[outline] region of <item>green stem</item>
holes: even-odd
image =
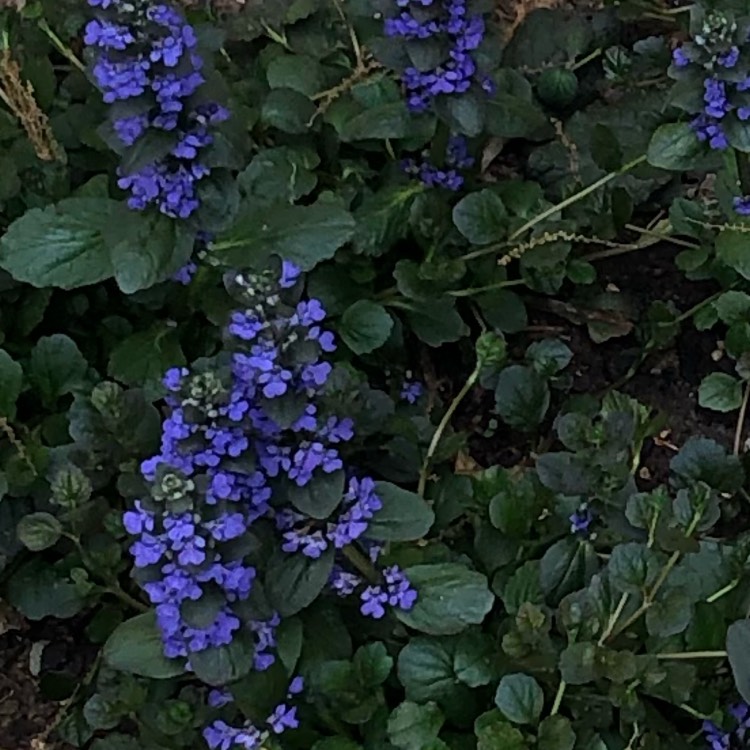
[[[343,556],[368,580],[372,583],[377,584],[381,582],[381,575],[366,556],[357,548],[350,544],[341,549]]]
[[[600,47],[595,50],[577,62],[573,62],[567,66],[570,71],[574,71],[584,66],[590,62],[598,58],[603,52],[603,48]]]
[[[631,170],[646,161],[646,155],[642,155],[628,163],[616,171],[609,173],[582,190],[557,204],[547,209],[523,225],[510,236],[509,240],[515,240],[527,231],[548,218],[576,203],[623,174]]]
[[[565,681],[561,680],[556,693],[553,704],[550,713],[551,717],[552,716],[556,715],[559,711],[566,689],[567,685]]]
[[[732,591],[739,585],[741,579],[736,579],[717,591],[706,599],[705,601],[710,604],[716,601]]]
[[[629,594],[623,593],[614,611],[611,615],[609,619],[606,627],[598,641],[598,646],[603,646],[611,635],[626,605],[629,598]]]
[[[64,44],[54,31],[49,26],[46,20],[43,18],[38,21],[38,26],[47,36],[60,53],[76,67],[80,72],[86,73],[86,67],[78,58],[68,46]]]
[[[485,286],[454,291],[447,292],[448,295],[455,297],[468,297],[488,291],[521,285],[527,283],[522,279],[517,279],[513,280],[508,280]]]
[[[459,392],[448,407],[433,435],[426,455],[421,468],[418,486],[418,494],[423,497],[425,490],[431,461],[437,449],[443,433],[447,427],[453,415],[460,404],[478,379],[480,372],[480,365],[478,361],[476,366]]]
[[[149,611],[149,606],[137,600],[122,589],[118,585],[114,584],[104,588],[104,591],[114,596],[124,603],[126,604],[136,611],[145,612]]]
[[[660,653],[655,655],[658,660],[681,660],[713,658],[724,659],[728,655],[726,651],[697,651],[693,652]]]

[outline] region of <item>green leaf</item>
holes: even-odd
[[[204,683],[217,687],[223,686],[233,682],[245,676],[252,670],[255,652],[254,644],[249,636],[235,636],[229,645],[208,648],[190,655],[190,663],[197,678]]]
[[[406,185],[388,185],[374,193],[367,195],[354,213],[357,226],[352,242],[356,251],[371,256],[381,256],[399,240],[404,238],[408,232],[410,211],[416,197],[423,189],[421,183],[410,183]]]
[[[474,728],[477,739],[477,750],[523,750],[527,745],[521,732],[502,718],[501,711],[495,709],[479,716],[476,720]]]
[[[376,492],[382,503],[382,508],[376,512],[368,527],[368,537],[380,541],[410,541],[420,539],[426,535],[434,522],[435,515],[425,500],[415,493],[404,490],[393,484],[386,482],[376,482]]]
[[[736,687],[743,700],[750,701],[750,620],[744,619],[735,622],[728,627],[726,641],[726,648]]]
[[[544,112],[532,102],[515,95],[499,91],[487,102],[485,120],[485,129],[489,135],[507,138],[525,138],[531,140],[543,140],[554,132]]]
[[[323,88],[323,77],[320,64],[316,59],[307,55],[292,55],[282,54],[271,60],[266,70],[266,75],[269,85],[272,89],[285,88],[292,89],[310,98]]]
[[[689,625],[693,614],[692,600],[684,591],[676,589],[667,592],[659,597],[646,612],[645,620],[648,633],[652,636],[665,638],[677,635],[685,631]]]
[[[524,431],[532,431],[541,423],[547,412],[550,402],[550,394],[548,386],[542,377],[534,370],[528,367],[517,365],[513,365],[504,369],[500,374],[497,381],[495,392],[496,409],[505,422],[511,427]]]
[[[311,604],[318,596],[328,581],[333,565],[334,553],[329,547],[318,560],[314,560],[301,554],[292,554],[277,552],[270,560],[266,574],[266,592],[271,606],[284,618],[295,614]]]
[[[489,684],[495,678],[496,670],[494,659],[497,650],[492,637],[472,629],[461,634],[457,641],[453,664],[453,671],[458,679],[470,688],[474,688]]]
[[[167,369],[185,364],[185,358],[179,340],[179,330],[160,321],[147,330],[134,333],[121,341],[111,352],[108,364],[108,376],[130,386],[152,384],[160,381]]]
[[[684,444],[679,452],[670,463],[670,469],[672,473],[672,482],[678,489],[697,481],[702,481],[709,486],[721,492],[734,492],[744,483],[744,471],[738,457],[731,455],[717,442],[708,438],[698,437],[691,437]]]
[[[164,656],[162,639],[156,621],[155,612],[146,612],[120,624],[109,637],[103,648],[103,658],[110,667],[125,672],[153,679],[165,679],[183,674],[185,670],[181,659],[168,659]]]
[[[564,717],[557,715],[546,717],[539,725],[537,746],[539,750],[573,750],[576,742],[576,734],[571,726],[570,720]]]
[[[459,633],[469,625],[481,623],[492,607],[494,598],[487,585],[486,578],[481,574],[457,563],[415,565],[404,571],[418,594],[418,599],[410,611],[396,610],[397,617],[406,625],[422,632],[435,635],[445,635]]]
[[[389,314],[382,305],[368,300],[358,300],[344,312],[338,329],[341,336],[344,341],[354,353],[359,355],[369,353],[381,347],[387,340],[393,327],[393,320]]]
[[[661,125],[656,131],[652,137],[648,147],[647,158],[651,165],[662,169],[682,171],[691,169],[700,156],[704,153],[704,147],[697,138],[694,131],[688,122]]]
[[[504,238],[508,220],[507,211],[500,197],[489,188],[469,194],[456,204],[453,210],[453,222],[462,234],[473,244],[486,244],[499,241]]]
[[[582,685],[590,682],[597,678],[598,672],[598,657],[600,649],[592,642],[582,642],[568,645],[560,655],[559,666],[561,678],[569,685]]]
[[[499,684],[495,696],[495,704],[505,716],[509,720],[517,724],[535,724],[538,720],[543,709],[544,697],[542,689],[534,678],[525,674],[518,673],[503,676]]]
[[[557,374],[569,365],[573,357],[573,352],[566,344],[558,339],[544,339],[530,345],[526,351],[526,358],[543,378],[550,378]]]
[[[294,483],[289,483],[287,490],[287,496],[290,503],[301,512],[316,519],[326,519],[340,503],[344,493],[345,473],[341,470],[329,474],[317,475],[309,482],[301,487]]]
[[[17,527],[17,534],[20,541],[31,551],[38,552],[53,546],[61,536],[62,526],[59,520],[47,512],[38,512],[23,516]]]
[[[449,698],[455,693],[457,678],[453,666],[456,642],[451,638],[437,638],[415,637],[408,641],[399,654],[398,661],[398,677],[405,689],[407,699],[418,702]]]
[[[4,349],[0,349],[0,417],[14,418],[16,411],[16,402],[22,390],[23,372],[21,365],[14,360]]]
[[[520,296],[509,290],[501,289],[480,295],[477,299],[483,316],[490,326],[504,333],[517,333],[527,326],[528,318],[525,306]]]
[[[0,266],[17,279],[38,287],[51,286],[69,289],[96,283],[112,277],[113,271],[104,234],[105,227],[112,222],[119,203],[108,199],[70,198],[50,207],[31,209],[11,224],[0,241]]]
[[[609,127],[601,123],[597,123],[594,127],[591,136],[591,140],[590,144],[592,157],[597,165],[606,172],[614,172],[621,168],[623,163],[623,155],[616,136]]]
[[[316,112],[316,106],[309,98],[301,93],[290,88],[279,88],[271,91],[263,102],[261,115],[263,122],[286,133],[297,134],[306,133]]]
[[[354,655],[353,664],[362,685],[375,687],[384,683],[388,677],[393,667],[393,659],[388,653],[384,644],[379,642],[360,647]]]
[[[430,346],[437,347],[445,343],[456,341],[468,334],[469,330],[460,315],[455,308],[455,303],[451,298],[441,297],[428,303],[414,304],[412,310],[406,313],[407,319],[417,337]]]
[[[616,545],[612,551],[608,566],[610,583],[614,589],[623,593],[634,594],[640,594],[654,576],[654,571],[659,569],[659,560],[655,552],[643,544],[635,542]]]
[[[28,375],[32,384],[41,395],[44,403],[52,406],[60,396],[70,393],[82,384],[88,366],[84,357],[72,339],[61,333],[39,339],[31,353]]]
[[[528,603],[540,605],[544,603],[544,593],[541,585],[540,574],[540,561],[532,560],[521,565],[506,582],[502,592],[502,599],[508,614],[517,614],[523,604]]]
[[[145,215],[132,212],[124,204],[104,198],[70,198],[43,209],[33,208],[15,221],[0,241],[0,266],[18,280],[25,281],[37,287],[55,287],[70,289],[97,283],[115,276],[121,289],[127,294],[148,287],[172,274],[186,261],[192,248],[191,236],[173,221],[160,214]]]
[[[242,214],[231,230],[219,238],[213,251],[229,265],[246,265],[249,259],[256,266],[262,266],[272,254],[293,261],[305,271],[310,270],[319,263],[332,257],[338,249],[352,237],[356,224],[350,213],[336,205],[320,202],[307,206],[283,206],[259,208],[251,207]]]
[[[725,373],[715,372],[705,377],[701,383],[698,392],[699,406],[725,413],[739,408],[742,403],[742,383],[731,375]]]
[[[727,325],[731,325],[735,323],[750,321],[750,297],[747,293],[734,290],[730,290],[725,292],[713,303],[720,319]]]
[[[746,279],[750,279],[750,255],[747,251],[747,234],[733,229],[725,229],[720,232],[715,241],[716,254],[718,259],[736,271]]]
[[[317,177],[312,170],[319,165],[320,159],[316,153],[310,149],[296,149],[286,146],[261,150],[250,163],[236,178],[241,191],[255,202],[270,205],[276,202],[285,202],[290,204],[310,193],[316,187]]]
[[[337,127],[342,142],[350,142],[371,139],[379,140],[405,138],[412,134],[413,120],[404,102],[401,100],[393,102],[389,102],[366,108],[343,121]]]
[[[46,617],[69,618],[79,613],[86,603],[77,586],[57,568],[43,562],[39,559],[34,559],[14,573],[7,587],[7,601],[30,620],[40,620]]]
[[[490,521],[495,527],[511,538],[522,538],[526,536],[539,516],[541,508],[536,498],[536,486],[531,475],[527,473],[521,476],[514,476],[504,470],[498,473],[497,482],[498,493],[490,500],[489,511]]]
[[[388,736],[391,743],[402,750],[421,750],[437,737],[444,720],[442,712],[436,704],[432,702],[422,705],[417,704],[406,700],[396,708],[390,715],[387,726]]]

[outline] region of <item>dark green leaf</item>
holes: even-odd
[[[542,689],[534,678],[525,674],[518,673],[503,676],[499,684],[495,696],[495,703],[502,713],[511,721],[518,724],[535,724],[538,720],[543,709],[544,697]]]
[[[52,405],[60,396],[70,393],[81,385],[87,369],[87,362],[74,342],[68,337],[62,334],[55,334],[51,336],[40,338],[31,353],[28,376],[32,384],[40,393],[45,404]]]
[[[750,620],[744,619],[735,622],[727,629],[726,648],[736,687],[743,700],[750,701]]]
[[[308,97],[290,88],[279,88],[271,91],[263,103],[262,110],[262,118],[265,123],[286,133],[297,134],[305,133],[309,128],[316,111],[316,106]]]
[[[62,532],[62,526],[59,520],[47,512],[37,512],[25,516],[18,524],[17,533],[19,540],[31,551],[38,552],[54,545],[60,537]]]
[[[393,484],[386,482],[376,482],[376,492],[382,503],[382,508],[376,512],[368,527],[368,537],[376,540],[387,541],[409,541],[419,539],[426,535],[434,522],[435,517],[433,512],[423,498],[416,494],[402,489]]]
[[[652,137],[648,147],[648,162],[653,166],[664,169],[681,171],[691,169],[696,161],[704,153],[704,147],[696,136],[695,132],[688,122],[661,125],[656,131]]]
[[[157,323],[149,329],[135,333],[122,340],[111,352],[108,364],[108,375],[124,384],[132,386],[152,384],[158,382],[169,368],[182,365],[186,362],[179,340],[179,331],[173,326],[162,323]]]
[[[270,560],[266,576],[266,592],[272,606],[284,618],[295,614],[309,605],[317,598],[327,582],[333,566],[333,550],[327,549],[317,561],[301,554],[289,554],[278,551]]]
[[[391,743],[402,750],[423,750],[432,740],[436,739],[444,720],[443,715],[438,706],[432,702],[422,705],[407,701],[398,706],[391,714],[388,721],[388,736]]]
[[[512,365],[501,372],[496,385],[495,394],[496,409],[505,422],[511,427],[525,431],[533,431],[544,419],[550,404],[550,392],[544,379],[534,370],[528,367],[517,365]]]
[[[343,313],[339,328],[339,332],[343,340],[355,354],[364,354],[369,353],[381,347],[387,340],[393,327],[393,320],[389,314],[382,305],[368,300],[358,300]]]
[[[538,733],[538,750],[573,750],[576,742],[576,734],[571,726],[570,720],[564,717],[557,715],[547,717],[540,723]]]
[[[105,662],[115,669],[153,679],[164,679],[183,674],[185,670],[181,659],[167,659],[164,655],[164,648],[161,635],[153,612],[148,612],[130,619],[119,625],[110,636],[104,646],[103,655]]]
[[[14,360],[4,349],[0,349],[0,416],[5,417],[14,418],[16,411],[16,401],[22,390],[23,371],[21,365]]]
[[[504,238],[508,219],[507,211],[500,197],[493,190],[486,189],[471,193],[458,202],[453,209],[453,222],[462,234],[473,244],[486,244],[499,241]]]
[[[469,625],[481,623],[492,607],[494,597],[488,588],[486,578],[479,573],[457,563],[434,564],[418,565],[405,570],[406,575],[418,593],[417,602],[410,611],[396,610],[397,617],[406,625],[422,632],[435,635],[443,635],[459,633]]]
[[[316,474],[311,481],[301,487],[294,483],[289,483],[287,491],[289,502],[301,512],[316,519],[326,519],[340,503],[344,492],[345,474],[343,470],[327,474]]]
[[[337,249],[350,239],[354,232],[355,224],[353,217],[348,212],[336,205],[319,202],[308,206],[281,206],[269,209],[250,208],[243,213],[231,230],[220,238],[215,247],[215,252],[229,264],[243,265],[250,261],[261,266],[272,254],[293,261],[304,270],[309,270],[322,261],[333,257]]]

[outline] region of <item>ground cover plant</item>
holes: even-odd
[[[0,6],[0,748],[374,750],[656,750],[661,747],[736,750],[750,744],[750,521],[746,417],[750,388],[750,9],[746,1],[706,3],[449,0],[257,0],[196,3],[151,0],[17,1]]]

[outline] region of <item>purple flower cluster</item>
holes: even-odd
[[[203,61],[196,51],[197,39],[194,31],[180,12],[168,5],[147,0],[89,0],[89,4],[103,11],[101,17],[90,21],[85,29],[85,44],[96,50],[98,57],[93,68],[93,76],[105,102],[112,105],[112,129],[122,147],[130,147],[147,138],[165,142],[164,155],[132,172],[119,171],[118,186],[131,193],[127,204],[135,210],[143,210],[152,205],[169,217],[187,219],[199,208],[197,184],[211,172],[201,154],[213,143],[212,127],[228,118],[229,112],[215,102],[197,102],[196,94],[205,81],[202,73]]]
[[[255,750],[264,746],[271,735],[279,735],[290,729],[296,729],[299,725],[295,706],[289,705],[289,701],[303,690],[304,686],[302,677],[295,677],[288,687],[287,702],[279,704],[265,720],[265,727],[261,729],[257,727],[250,721],[246,721],[239,727],[232,726],[223,720],[217,719],[203,730],[204,739],[211,750],[230,750],[235,747],[245,750]],[[233,699],[229,690],[218,691],[214,690],[209,695],[209,705],[213,707],[222,707],[231,703]]]
[[[464,178],[459,171],[470,168],[474,165],[475,161],[468,151],[468,144],[465,138],[459,135],[453,135],[449,139],[446,149],[444,167],[438,167],[429,161],[429,152],[424,152],[419,162],[414,159],[405,159],[402,165],[404,172],[417,178],[428,187],[442,187],[452,191],[460,190],[464,184]]]
[[[446,46],[446,57],[439,66],[425,70],[410,66],[402,73],[402,80],[407,91],[407,105],[412,112],[425,112],[435,97],[442,95],[459,95],[468,91],[477,79],[482,88],[490,94],[494,89],[493,81],[486,77],[480,77],[477,64],[472,54],[480,45],[485,35],[485,22],[482,15],[469,13],[466,0],[396,0],[397,15],[386,19],[384,23],[384,32],[387,37],[403,39],[409,41],[437,38]]]
[[[730,731],[721,728],[709,720],[704,721],[703,730],[706,741],[711,750],[739,750],[746,747],[750,737],[750,707],[745,701],[730,707],[729,712],[734,721],[734,728]]]
[[[673,67],[671,72],[674,78],[693,82],[703,88],[703,105],[701,111],[689,110],[696,115],[690,124],[699,140],[706,143],[714,150],[723,150],[729,147],[725,129],[728,116],[736,116],[741,122],[750,119],[750,107],[744,93],[750,90],[750,79],[743,71],[741,63],[742,54],[739,44],[747,40],[740,39],[738,25],[727,14],[712,11],[706,16],[698,33],[694,34],[693,39],[672,51]]]
[[[413,405],[417,403],[417,402],[424,392],[424,387],[422,383],[418,381],[404,380],[400,393],[400,398],[409,404]]]
[[[590,532],[590,527],[594,519],[591,511],[585,506],[585,505],[582,506],[575,512],[569,516],[571,534],[587,537]]]
[[[280,550],[317,559],[328,549],[339,550],[355,542],[376,558],[378,549],[364,537],[370,521],[382,506],[374,480],[350,475],[330,519],[313,519],[283,501],[285,494],[338,472],[344,482],[344,464],[338,448],[354,436],[353,420],[324,413],[319,402],[332,368],[321,356],[336,349],[332,334],[320,327],[326,313],[317,299],[293,301],[299,294],[299,268],[285,261],[279,274],[236,275],[233,281],[247,307],[232,313],[227,333],[230,351],[199,372],[177,367],[164,375],[169,412],[163,422],[160,453],[142,462],[141,473],[150,486],[150,497],[141,499],[124,516],[124,528],[136,538],[131,547],[138,580],[154,605],[166,656],[188,658],[198,651],[227,645],[239,634],[254,641],[256,670],[267,669],[274,661],[275,632],[280,622],[278,614],[259,621],[241,616],[258,574],[254,567],[246,564],[238,542],[259,519],[269,518],[278,530]],[[385,571],[386,588],[368,596],[407,607],[416,595],[397,569]]]

